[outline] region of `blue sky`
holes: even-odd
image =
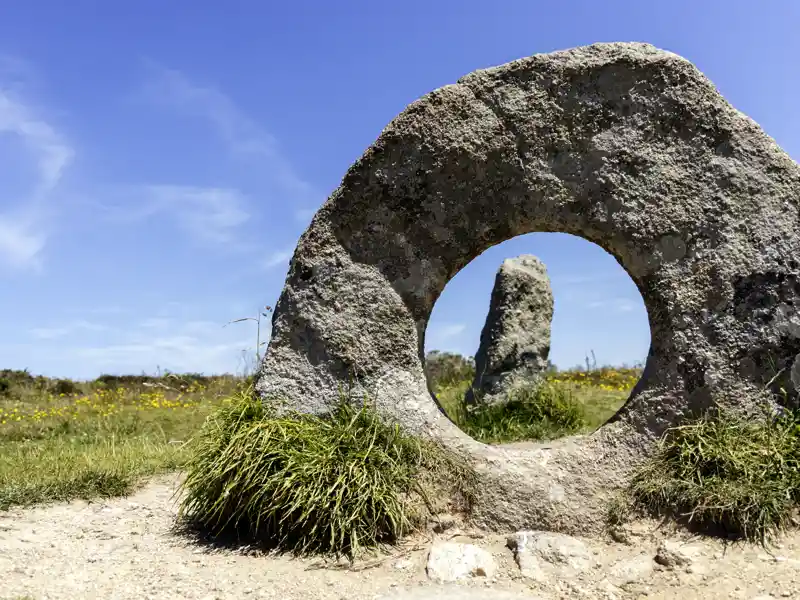
[[[399,4],[361,1],[228,2],[139,0],[135,2],[28,0],[0,5],[0,368],[25,368],[48,375],[87,378],[100,374],[153,372],[158,367],[179,371],[225,372],[242,368],[242,353],[256,343],[253,323],[222,326],[278,299],[293,247],[313,213],[384,126],[411,101],[471,71],[533,54],[601,41],[645,41],[688,57],[704,71],[733,105],[753,118],[796,159],[800,156],[800,35],[800,4],[794,2],[694,1],[650,2],[407,0]],[[428,332],[427,347],[474,354],[486,313],[494,274],[503,258],[526,252],[538,255],[548,265],[556,301],[551,358],[562,368],[582,363],[586,352],[594,349],[599,363],[631,363],[645,358],[650,338],[646,313],[636,287],[612,258],[593,244],[561,234],[530,234],[492,248],[455,276],[436,305]]]

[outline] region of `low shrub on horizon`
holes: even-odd
[[[167,371],[153,375],[121,375],[103,374],[92,380],[83,380],[35,375],[26,370],[2,369],[0,373],[0,380],[7,396],[28,397],[44,394],[60,396],[87,394],[99,390],[109,390],[124,389],[129,391],[160,387],[177,391],[185,391],[190,388],[203,388],[215,385],[222,381],[242,381],[244,377],[230,374],[208,375],[193,373],[178,374]]]
[[[608,391],[630,391],[642,375],[643,368],[635,366],[604,366],[586,369],[579,367],[561,370],[549,363],[544,375],[548,381],[555,383],[567,383],[580,387],[595,387]],[[430,388],[436,391],[466,384],[472,384],[475,374],[475,363],[473,358],[450,352],[432,351],[425,356],[425,372]]]
[[[435,390],[461,384],[466,381],[471,383],[475,373],[474,359],[470,357],[465,357],[457,353],[432,351],[426,354],[424,367],[429,386]]]

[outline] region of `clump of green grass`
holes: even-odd
[[[361,549],[392,543],[418,526],[425,511],[435,511],[431,498],[443,498],[442,490],[470,505],[475,474],[464,460],[433,442],[411,436],[396,425],[386,424],[369,406],[355,407],[344,399],[328,416],[298,415],[277,416],[249,391],[240,394],[210,417],[192,444],[192,458],[187,465],[187,476],[178,492],[185,492],[179,511],[181,519],[217,535],[233,531],[295,553],[326,553],[354,555]]]
[[[628,490],[629,507],[660,516],[669,515],[700,529],[764,542],[772,533],[787,526],[800,498],[800,425],[796,417],[785,417],[763,421],[749,420],[723,410],[717,410],[689,423],[669,430],[660,442],[655,453],[635,475]]]
[[[527,386],[502,406],[468,412],[463,399],[474,380],[474,360],[456,354],[432,352],[427,355],[425,369],[430,387],[443,411],[458,427],[473,437],[485,443],[502,443],[551,439],[567,435],[592,431],[606,422],[624,403],[641,373],[641,369],[605,367],[586,371],[576,369],[567,371],[548,370],[540,387],[534,384]]]
[[[583,401],[588,392],[560,382],[543,381],[539,384],[522,387],[513,393],[506,404],[490,406],[479,406],[472,410],[467,410],[463,401],[464,395],[471,382],[465,382],[439,390],[437,397],[445,412],[462,431],[479,441],[492,444],[534,440],[547,440],[588,430],[604,422],[613,413],[614,407],[609,411],[594,410],[594,404]],[[600,414],[600,418],[594,418],[596,413]]]
[[[471,382],[475,375],[475,365],[473,357],[465,357],[457,353],[434,351],[428,353],[425,358],[425,372],[427,381],[432,389],[441,389],[461,384],[463,382]]]
[[[480,406],[473,410],[466,411],[459,424],[463,431],[479,441],[499,443],[523,440],[541,440],[552,439],[578,432],[587,425],[584,407],[573,395],[570,389],[560,385],[543,382],[539,384],[524,386],[511,393],[507,403],[487,406]]]

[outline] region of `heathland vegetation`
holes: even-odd
[[[278,416],[252,394],[252,378],[165,373],[153,376],[105,376],[86,382],[38,377],[24,371],[0,370],[0,509],[43,502],[125,495],[152,474],[184,471],[181,517],[186,523],[219,533],[230,528],[295,551],[355,552],[360,548],[395,540],[417,527],[441,498],[467,513],[474,490],[470,464],[433,442],[417,439],[391,424],[385,423],[364,402],[343,402],[326,418],[298,415]],[[611,525],[640,513],[667,514],[701,527],[757,539],[790,524],[800,501],[800,425],[793,414],[750,422],[724,413],[705,415],[668,432],[649,461],[634,476],[629,487],[608,512]],[[551,369],[540,386],[520,390],[505,407],[465,411],[460,401],[474,376],[473,360],[447,353],[431,353],[426,365],[429,384],[449,418],[473,437],[486,443],[537,440],[593,431],[622,405],[642,372],[637,368]]]

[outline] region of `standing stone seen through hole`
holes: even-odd
[[[523,255],[504,261],[497,273],[491,296],[490,307],[480,338],[480,345],[475,358],[476,372],[473,384],[465,397],[466,406],[505,404],[512,398],[515,391],[522,387],[535,386],[539,384],[547,368],[551,339],[551,325],[553,314],[553,296],[545,265],[533,255]]]

